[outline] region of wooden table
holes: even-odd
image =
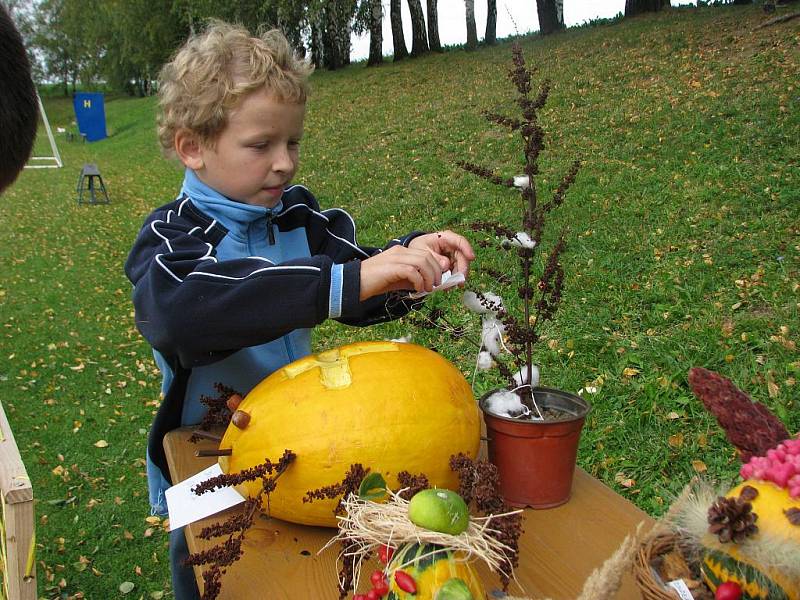
[[[587,577],[616,550],[624,538],[643,520],[648,528],[653,522],[649,516],[578,467],[575,474],[572,498],[563,506],[546,510],[526,510],[523,535],[520,540],[520,564],[515,573],[523,590],[512,583],[508,593],[537,600],[545,598],[573,600],[578,596]],[[338,545],[318,555],[318,551],[333,535],[336,530],[298,525],[262,516],[246,534],[243,557],[227,569],[222,581],[221,599],[236,600],[334,600],[338,598],[336,557]],[[189,443],[190,430],[182,429],[167,434],[164,443],[173,481],[180,481],[211,465],[217,459],[194,457],[195,450],[216,447],[217,443],[203,440],[197,444]],[[185,527],[190,552],[214,545],[197,537],[202,527],[225,519],[229,515],[221,513]],[[621,600],[642,598],[632,578],[628,574],[617,597]],[[480,571],[488,592],[499,588],[498,578],[482,566]],[[368,575],[374,567],[370,565],[362,580],[362,587],[369,586]],[[202,591],[201,570],[196,568],[199,586]]]

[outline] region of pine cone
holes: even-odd
[[[718,536],[720,542],[725,543],[731,542],[738,543],[757,532],[759,528],[755,525],[758,515],[752,512],[752,503],[735,498],[718,497],[717,501],[708,509],[709,532]]]

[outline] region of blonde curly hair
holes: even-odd
[[[283,33],[274,29],[253,36],[243,27],[218,21],[212,21],[202,34],[192,36],[177,52],[172,60],[162,67],[159,77],[159,94],[158,137],[162,152],[168,158],[175,158],[174,142],[176,131],[187,128],[198,136],[202,144],[212,147],[227,124],[230,113],[247,95],[256,90],[266,88],[282,102],[293,103],[305,103],[309,91],[307,79],[314,67],[296,57]]]

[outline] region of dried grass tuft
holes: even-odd
[[[515,579],[513,572],[507,574],[503,569],[507,557],[513,550],[490,535],[496,531],[491,528],[492,521],[499,517],[523,512],[519,510],[483,517],[471,516],[468,529],[459,535],[453,535],[431,531],[417,526],[408,519],[408,502],[399,495],[403,490],[396,492],[389,491],[389,501],[382,503],[364,500],[351,493],[343,502],[344,516],[337,516],[339,531],[320,551],[321,552],[339,541],[347,549],[347,553],[340,552],[338,560],[345,556],[352,557],[354,569],[353,588],[358,589],[358,578],[363,560],[382,545],[396,547],[408,543],[430,543],[445,547],[455,552],[457,560],[467,562],[482,560],[494,571]]]

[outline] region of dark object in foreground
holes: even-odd
[[[0,192],[14,182],[30,156],[37,129],[38,106],[36,89],[31,77],[31,66],[21,37],[4,5],[0,3],[0,93],[0,151]]]

